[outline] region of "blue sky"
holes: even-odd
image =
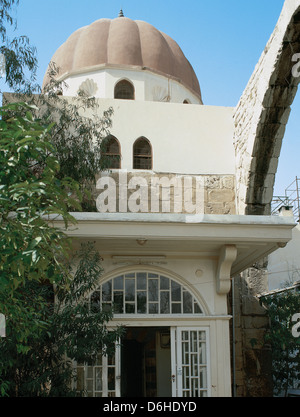
[[[37,48],[39,65],[38,80],[41,85],[49,61],[56,50],[75,30],[101,18],[117,18],[120,8],[124,10],[124,15],[134,20],[145,20],[176,40],[191,63],[198,77],[205,105],[232,106],[236,105],[275,26],[283,6],[285,0],[147,0],[20,0],[20,4],[15,11],[18,22],[17,34],[26,34]],[[285,189],[294,179],[296,175],[300,176],[298,146],[300,130],[300,98],[299,93],[294,102],[283,145],[276,180],[275,195],[283,194]]]

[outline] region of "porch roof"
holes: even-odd
[[[66,234],[75,238],[97,241],[102,254],[109,254],[113,257],[120,257],[149,258],[184,255],[188,256],[192,255],[201,257],[206,256],[219,258],[222,248],[228,245],[237,247],[237,256],[232,264],[231,275],[239,273],[251,266],[257,261],[284,246],[292,239],[292,230],[295,225],[293,217],[275,216],[220,215],[194,214],[196,215],[165,213],[92,213],[76,212],[71,214],[77,221],[76,225],[68,228]],[[58,215],[50,219],[55,226],[64,228],[64,222]]]

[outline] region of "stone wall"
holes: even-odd
[[[93,199],[97,201],[98,211],[125,212],[130,212],[137,210],[136,212],[145,212],[199,214],[236,214],[235,199],[235,179],[233,175],[201,175],[203,176],[159,173],[151,171],[115,171],[111,172],[103,172],[99,175],[96,188],[93,193]],[[112,191],[112,195],[108,192],[108,188]]]
[[[286,0],[280,17],[274,31],[269,40],[235,110],[234,119],[234,142],[236,157],[237,205],[238,214],[269,214],[278,162],[282,141],[291,110],[291,105],[296,94],[300,77],[295,77],[293,70],[295,64],[294,55],[300,52],[300,0]]]
[[[265,336],[269,326],[269,319],[266,311],[260,304],[257,297],[254,295],[257,290],[253,288],[253,282],[257,282],[261,287],[265,281],[261,278],[261,269],[253,268],[248,270],[243,274],[234,278],[233,283],[233,290],[229,298],[229,310],[234,317],[233,322],[231,345],[232,349],[232,360],[236,366],[232,366],[233,374],[232,379],[235,386],[233,392],[236,397],[272,397],[272,354],[269,346],[265,342]],[[232,303],[232,294],[234,299],[234,306]]]
[[[236,158],[236,193],[238,214],[269,215],[270,211],[275,179],[282,143],[292,104],[296,94],[300,77],[296,77],[293,68],[295,64],[295,54],[300,54],[300,0],[286,0],[277,24],[261,56],[234,112],[234,143]],[[266,260],[262,260],[260,264],[255,265],[233,280],[234,315],[232,333],[232,346],[234,355],[235,373],[234,381],[236,397],[259,397],[272,396],[272,376],[271,351],[264,341],[269,324],[269,320],[265,310],[261,307],[256,296],[267,290],[266,267]],[[232,296],[229,305],[232,310]]]

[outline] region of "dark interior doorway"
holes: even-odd
[[[124,340],[122,344],[121,353],[121,397],[144,397],[143,386],[143,344],[135,340]]]
[[[167,327],[138,327],[127,329],[126,334],[121,343],[121,397],[148,397],[171,396],[171,353],[170,344],[166,343],[171,330]]]

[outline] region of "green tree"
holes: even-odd
[[[26,307],[15,298],[15,292],[20,286],[25,287],[28,281],[36,281],[47,280],[51,283],[58,285],[66,285],[71,276],[61,260],[64,258],[68,259],[70,244],[63,231],[53,227],[48,220],[49,216],[61,215],[67,227],[75,222],[68,210],[71,206],[80,209],[79,203],[80,195],[76,182],[68,178],[58,179],[59,163],[53,155],[53,146],[49,142],[49,134],[51,126],[45,127],[33,118],[30,106],[21,103],[2,107],[0,111],[0,218],[0,311],[7,317],[14,317],[15,323],[15,331],[20,341],[25,340],[35,327],[41,325],[30,312],[30,305]],[[37,172],[35,168],[37,163],[42,169]],[[26,112],[23,117],[17,115],[19,108],[19,113]],[[71,192],[76,195],[76,199],[69,196]]]
[[[23,103],[16,103],[0,108],[0,161],[2,169],[0,173],[0,311],[6,316],[6,338],[2,339],[0,345],[0,394],[14,396],[32,396],[41,395],[56,396],[73,394],[69,384],[72,374],[71,360],[82,361],[93,360],[97,354],[107,349],[106,353],[110,352],[121,331],[108,332],[105,324],[112,316],[111,312],[102,312],[99,306],[90,305],[87,301],[87,296],[97,284],[102,271],[99,255],[89,245],[79,259],[78,266],[74,275],[71,268],[73,264],[70,241],[62,230],[56,228],[51,225],[51,216],[63,216],[66,228],[75,221],[69,213],[70,208],[80,209],[80,195],[77,182],[69,178],[61,178],[55,149],[48,139],[53,125],[46,127],[32,116],[33,107]]]
[[[26,101],[34,107],[33,114],[44,124],[52,124],[50,140],[53,146],[53,155],[59,163],[60,168],[56,178],[70,177],[77,182],[83,197],[81,203],[83,211],[96,211],[95,200],[92,196],[95,186],[97,176],[101,170],[107,169],[110,161],[103,153],[109,136],[112,124],[113,108],[100,109],[99,102],[93,97],[88,97],[81,94],[74,97],[65,97],[59,93],[64,83],[58,79],[59,70],[54,63],[50,63],[48,73],[48,82],[44,88],[43,93],[37,95],[31,94],[26,96]],[[21,99],[20,95],[10,94],[5,94],[6,102],[15,102]],[[38,162],[35,170],[41,169]]]
[[[23,93],[27,93],[38,90],[38,86],[36,83],[36,71],[37,67],[36,48],[30,44],[28,37],[24,35],[14,36],[10,37],[10,32],[16,34],[17,22],[14,16],[14,7],[19,4],[19,0],[0,0],[0,38],[1,42],[0,49],[0,55],[5,58],[5,74],[4,76],[7,86],[15,92]]]
[[[36,64],[35,48],[31,47],[27,37],[9,38],[6,26],[15,26],[16,22],[12,16],[12,7],[18,4],[19,0],[0,0],[0,34],[2,38],[2,47],[0,51],[6,58],[6,83],[17,95],[6,94],[5,99],[8,104],[0,109],[0,248],[0,312],[6,316],[7,338],[0,341],[4,353],[0,371],[0,395],[61,395],[69,393],[68,383],[73,368],[61,356],[66,354],[73,359],[92,359],[95,352],[113,345],[116,335],[105,331],[105,323],[112,315],[107,312],[92,316],[86,308],[86,302],[79,302],[78,306],[71,301],[75,295],[70,267],[71,243],[65,234],[51,225],[51,217],[61,215],[67,227],[75,222],[69,211],[96,210],[90,196],[98,172],[106,166],[105,158],[101,155],[111,124],[112,109],[105,110],[101,117],[96,99],[81,96],[71,99],[59,95],[60,83],[56,81],[56,70],[50,69],[50,81],[43,94],[33,96]],[[50,296],[54,285],[57,301],[62,294],[63,305],[70,308],[60,309],[60,316]],[[71,329],[74,318],[80,316],[85,325],[79,338],[79,329]],[[96,344],[89,346],[86,336],[91,331]],[[19,94],[25,92],[27,104],[23,103],[24,97]],[[71,313],[70,305],[78,310]]]
[[[113,108],[100,110],[96,98],[86,97],[82,93],[77,97],[70,98],[64,97],[60,94],[64,83],[59,80],[59,70],[54,63],[50,63],[47,74],[47,81],[42,94],[33,94],[36,92],[40,93],[41,89],[36,83],[36,71],[37,67],[36,48],[32,46],[27,36],[16,36],[12,38],[9,35],[11,29],[16,29],[17,23],[14,17],[14,8],[19,4],[19,0],[0,0],[0,36],[2,40],[2,46],[0,46],[0,57],[5,56],[5,79],[7,88],[13,91],[13,94],[4,93],[4,102],[10,103],[25,100],[24,95],[26,93],[26,102],[34,105],[31,111],[35,118],[40,119],[42,124],[48,125],[53,123],[51,134],[49,141],[54,145],[52,150],[53,154],[60,164],[60,169],[57,173],[57,178],[69,177],[77,181],[83,194],[82,207],[84,211],[95,211],[96,207],[91,195],[94,189],[97,174],[108,167],[109,159],[104,157],[103,152],[112,122]],[[36,170],[40,169],[37,162]],[[16,110],[20,113],[20,107]]]
[[[267,308],[270,319],[270,330],[266,336],[266,341],[272,346],[272,363],[274,387],[274,391],[275,395],[287,395],[289,389],[294,387],[295,381],[298,381],[298,388],[300,388],[299,382],[300,378],[300,358],[299,354],[300,344],[300,338],[293,337],[292,328],[293,324],[292,319],[293,315],[300,312],[300,299],[299,288],[287,289],[281,291],[272,293],[261,297],[261,301]]]
[[[72,361],[93,363],[99,354],[113,354],[115,346],[122,334],[122,329],[118,328],[113,331],[107,329],[106,324],[112,317],[111,312],[101,311],[101,305],[89,302],[89,295],[97,287],[102,271],[100,256],[91,243],[84,245],[72,261],[72,265],[77,265],[74,277],[68,289],[60,287],[54,294],[52,286],[46,285],[41,286],[37,282],[27,281],[25,291],[20,289],[15,292],[20,301],[27,303],[34,307],[36,314],[48,324],[38,332],[33,332],[23,344],[24,350],[20,353],[15,335],[13,323],[8,323],[7,337],[0,342],[1,355],[0,360],[0,374],[2,378],[2,395],[15,396],[41,396],[54,397],[84,395],[84,392],[76,392],[76,388],[72,384],[76,376]],[[58,301],[53,304],[53,296]]]

